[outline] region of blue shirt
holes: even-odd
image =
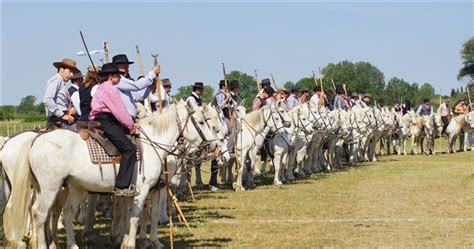
[[[135,81],[121,76],[119,84],[115,86],[120,90],[120,94],[129,114],[134,118],[135,118],[137,114],[135,102],[143,100],[149,94],[149,90],[148,86],[150,86],[153,82],[153,80],[157,75],[152,71],[147,75],[139,80]]]
[[[60,118],[67,112],[71,103],[71,99],[69,95],[68,97],[68,92],[64,81],[61,75],[57,73],[53,77],[49,79],[47,83],[46,88],[43,99],[45,105],[46,117],[54,116],[54,115]]]
[[[287,99],[287,101],[289,109],[291,109],[300,104],[299,100],[296,98],[294,94],[291,94]]]

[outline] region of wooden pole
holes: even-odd
[[[144,70],[144,66],[141,54],[139,50],[138,44],[137,46],[136,44],[136,48],[137,60],[139,65],[140,73],[141,76],[144,76],[145,74]]]
[[[472,108],[472,103],[470,95],[469,85],[466,86],[466,91],[468,96],[469,104],[470,109],[472,109],[469,111],[473,111]]]
[[[323,106],[325,105],[324,100],[325,102],[324,97],[324,91],[322,85],[322,80],[320,85],[321,89],[321,95],[319,99],[319,106]],[[317,82],[316,76],[314,70],[313,71],[313,78],[317,87],[318,84],[318,80]]]
[[[335,83],[333,79],[331,79],[332,84],[334,92],[335,91],[336,93],[336,88]]]
[[[257,91],[258,93],[256,94],[259,94],[261,89],[260,88],[259,80],[258,77],[257,70],[254,70],[255,74],[255,78],[257,87]]]
[[[173,249],[174,247],[173,230],[172,211],[172,199],[168,201],[169,217],[169,228],[170,244],[170,248]],[[167,160],[165,157],[164,164],[164,171],[166,183],[166,189],[169,196],[169,191],[171,191],[169,185],[169,180],[168,182],[169,176],[168,176],[169,174],[167,164]],[[153,232],[155,232],[154,230]]]
[[[228,93],[228,84],[226,74],[225,64],[223,63],[222,62],[222,67],[223,71],[224,81],[226,89],[226,93]]]
[[[188,229],[190,231],[191,231],[190,227],[179,205],[176,198],[171,191],[171,190],[168,186],[167,191],[169,196],[172,202],[176,208],[178,212],[180,219],[184,221],[184,223]]]
[[[188,187],[192,198],[192,202],[195,203],[196,202],[194,194],[192,188],[191,183],[192,182],[188,181]]]
[[[156,92],[158,97],[159,107],[159,111],[161,114],[163,106],[162,105],[161,87],[162,84],[161,79],[160,80],[159,75],[157,75],[156,78]],[[158,66],[159,65],[157,57],[158,57],[158,54],[152,54],[152,56],[154,59],[154,66]]]

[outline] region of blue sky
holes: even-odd
[[[452,87],[458,87],[466,83],[457,81],[456,76],[462,64],[459,53],[463,43],[474,35],[474,6],[472,2],[455,3],[303,3],[199,3],[22,3],[2,2],[2,48],[0,104],[18,104],[21,98],[27,95],[35,95],[41,100],[46,81],[55,73],[52,62],[67,57],[75,59],[84,72],[88,64],[87,58],[74,55],[83,48],[78,30],[83,30],[89,49],[100,49],[104,40],[109,40],[111,55],[125,53],[136,62],[135,45],[139,44],[147,70],[152,66],[151,52],[159,52],[162,69],[162,77],[170,77],[175,89],[198,80],[215,86],[222,76],[221,62],[225,62],[227,71],[238,70],[252,74],[257,68],[260,77],[267,77],[272,73],[278,82],[295,81],[310,74],[319,67],[346,59],[352,61],[367,61],[378,67],[385,75],[386,81],[395,76],[411,82],[428,82],[447,95]],[[132,76],[138,76],[138,67],[132,67]],[[100,56],[95,56],[97,63]]]

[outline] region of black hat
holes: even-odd
[[[162,81],[162,85],[165,86],[171,86],[171,84],[170,79],[166,78],[165,78],[160,81]]]
[[[81,72],[81,71],[78,72],[73,74],[73,77],[72,75],[71,80],[74,80],[79,79],[84,77],[84,76]]]
[[[316,92],[321,92],[321,87],[320,86],[316,86],[316,88],[315,86],[313,90]]]
[[[423,102],[425,103],[429,103],[430,102],[429,98],[425,98]]]
[[[106,76],[110,74],[120,74],[120,71],[117,65],[118,64],[112,63],[107,63],[103,65],[102,64],[102,68],[100,72],[99,73],[100,76]]]
[[[372,95],[368,93],[364,93],[362,94],[361,94],[363,98],[365,97],[372,98]]]
[[[307,87],[303,87],[301,90],[301,92],[309,92],[309,89]]]
[[[220,87],[224,86],[226,81],[224,80],[220,80],[219,84],[219,88]]]
[[[351,91],[347,91],[347,95],[348,97],[352,97],[352,92]]]
[[[298,88],[296,86],[294,87],[291,88],[291,93],[300,92]]]
[[[230,83],[230,89],[232,90],[237,88],[240,87],[240,84],[238,80],[231,80]]]
[[[270,86],[271,84],[271,83],[270,79],[266,78],[264,79],[262,79],[261,84],[262,87],[266,86]]]
[[[197,88],[202,89],[204,88],[204,86],[203,82],[195,82],[193,86],[193,88]]]
[[[269,87],[264,88],[265,93],[266,91],[271,97],[275,92],[275,91],[271,86],[267,86]]]
[[[120,64],[133,64],[134,62],[128,60],[127,56],[124,54],[120,54],[113,56],[112,61],[113,63]]]

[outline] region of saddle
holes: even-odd
[[[120,163],[122,155],[118,149],[104,136],[104,132],[101,128],[101,124],[96,121],[78,121],[77,123],[78,131],[82,139],[86,141],[92,164],[115,164]],[[137,161],[141,160],[141,144],[139,138],[130,136],[126,136],[137,146]]]

